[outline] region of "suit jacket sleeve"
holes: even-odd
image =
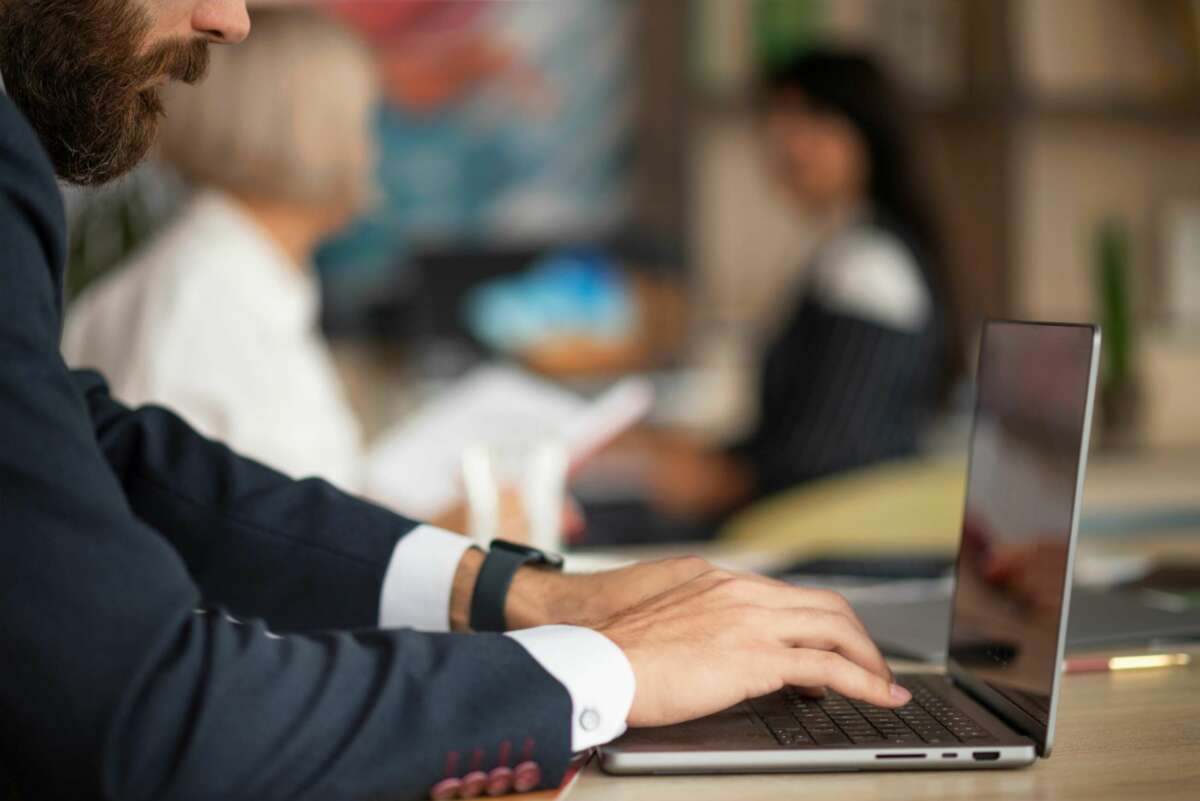
[[[207,603],[225,604],[237,614],[264,618],[277,630],[375,627],[378,623],[383,577],[397,541],[416,524],[391,512],[341,492],[328,483],[317,479],[295,481],[252,460],[237,456],[225,446],[202,437],[169,410],[151,406],[130,410],[111,398],[100,374],[87,371],[72,373],[73,382],[86,401],[96,438],[135,515],[165,536],[178,551]]]
[[[333,548],[316,533],[318,528],[377,514],[311,483],[291,490],[282,479],[199,441],[176,422],[150,423],[160,412],[130,414],[109,403],[93,380],[83,376],[84,395],[57,353],[61,314],[57,267],[64,252],[62,211],[48,163],[29,128],[6,99],[0,98],[0,508],[0,754],[25,798],[198,799],[402,799],[423,797],[444,775],[526,758],[540,764],[544,783],[560,780],[569,754],[571,702],[567,691],[511,638],[388,631],[278,636],[256,622],[237,624],[219,612],[197,613],[203,595],[189,571],[208,577],[209,587],[226,587],[225,571],[259,582],[272,538],[244,528],[285,528],[299,533],[278,547],[304,562],[325,550],[334,566],[353,561],[343,556],[363,547],[367,563],[391,535],[366,533],[368,544]],[[337,567],[305,567],[274,589],[234,599],[240,606],[269,609],[300,598],[305,581],[321,592],[338,583]],[[155,492],[177,492],[189,477],[210,495],[157,502]],[[157,487],[133,492],[133,509],[113,467]],[[178,527],[172,540],[148,524],[153,517]],[[196,521],[188,527],[183,509],[194,509]]]

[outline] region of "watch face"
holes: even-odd
[[[494,539],[489,546],[493,549],[501,549],[527,557],[529,564],[538,565],[543,565],[558,569],[564,567],[564,559],[560,554],[544,551],[528,546],[499,539]]]

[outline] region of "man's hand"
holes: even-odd
[[[507,597],[505,614],[511,628],[517,629],[556,623],[595,627],[615,614],[680,585],[713,569],[707,561],[697,557],[683,557],[640,563],[617,569],[585,574],[566,574],[535,568],[527,568],[518,572]]]
[[[671,517],[683,520],[706,520],[725,514],[744,503],[753,493],[754,477],[752,469],[741,460],[713,449],[691,436],[684,433],[641,428],[628,432],[619,438],[611,449],[645,465],[647,487],[651,502],[657,510]]]
[[[894,683],[887,665],[846,602],[837,593],[799,589],[771,580],[710,570],[617,615],[595,628],[621,647],[633,666],[637,687],[628,721],[631,726],[658,726],[694,719],[791,685],[808,688],[831,688],[846,696],[884,707],[899,707],[910,700],[910,694]]]
[[[894,683],[889,668],[845,599],[833,592],[798,588],[766,578],[717,570],[700,557],[685,557],[644,563],[592,574],[562,574],[535,568],[521,569],[515,578],[506,603],[506,616],[512,629],[562,622],[599,630],[625,652],[633,668],[638,687],[628,721],[631,726],[665,725],[701,717],[789,685],[816,690],[830,687],[844,695],[886,707],[899,707],[911,700],[908,692]],[[455,582],[459,603],[451,606],[457,629],[464,629],[470,589],[484,555],[474,549],[465,555]]]

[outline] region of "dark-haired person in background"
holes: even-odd
[[[726,451],[712,451],[682,437],[654,437],[653,499],[658,509],[674,519],[712,521],[755,498],[842,471],[914,453],[921,430],[937,410],[940,396],[958,370],[959,341],[937,226],[913,152],[912,134],[900,94],[873,60],[859,54],[813,51],[769,72],[764,81],[765,127],[771,170],[807,222],[816,224],[820,240],[786,321],[767,350],[762,368],[757,429],[741,444]]]

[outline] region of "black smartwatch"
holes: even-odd
[[[491,544],[476,581],[471,602],[469,626],[476,632],[502,632],[507,630],[504,608],[507,595],[516,572],[523,566],[535,566],[553,570],[562,570],[564,561],[562,556],[535,548],[503,540],[495,539]]]

